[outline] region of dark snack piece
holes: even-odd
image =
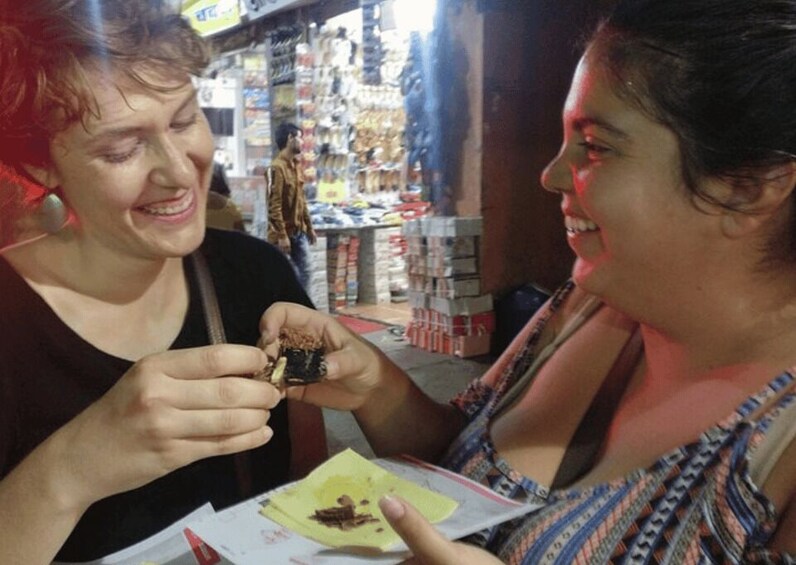
[[[337,499],[339,506],[332,507],[321,509],[317,509],[309,518],[329,527],[333,527],[345,531],[370,523],[375,523],[380,521],[369,513],[357,514],[355,510],[355,505],[352,499],[347,495],[343,495]]]
[[[287,385],[304,385],[320,381],[326,375],[326,366],[324,358],[325,349],[321,339],[299,330],[285,328],[280,331],[279,337],[280,345],[280,357],[286,358],[286,364],[284,376]]]

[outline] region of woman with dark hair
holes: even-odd
[[[271,336],[282,326],[307,327],[328,339],[327,381],[287,392],[308,402],[352,410],[377,455],[406,452],[455,470],[503,494],[539,506],[534,512],[456,543],[445,540],[406,503],[396,498],[381,500],[382,509],[415,553],[417,563],[497,563],[486,551],[509,563],[793,563],[796,552],[796,69],[796,0],[624,0],[592,37],[578,66],[563,111],[564,145],[542,175],[543,187],[559,194],[569,244],[577,255],[570,280],[529,323],[489,372],[446,406],[433,402],[384,356],[333,321],[297,306],[277,305],[267,311],[263,325]]]
[[[5,330],[0,345],[0,562],[29,564],[96,559],[153,534],[209,501],[218,509],[284,483],[289,478],[291,457],[288,425],[297,423],[271,384],[228,375],[250,374],[264,368],[266,356],[257,346],[259,316],[278,299],[310,306],[286,258],[272,246],[243,234],[205,229],[205,208],[212,170],[214,143],[191,81],[209,61],[201,38],[160,0],[2,0],[0,7],[0,190],[20,190],[40,204],[26,215],[3,208],[0,223],[15,222],[0,260],[0,316]],[[211,345],[200,291],[203,272],[210,274],[228,344]]]

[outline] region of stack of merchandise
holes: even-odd
[[[296,122],[297,100],[296,80],[297,47],[303,40],[305,34],[301,25],[294,26],[281,26],[267,34],[267,49],[271,52],[268,65],[270,81],[270,88],[271,120],[274,125],[286,122]]]
[[[406,239],[399,228],[390,229],[389,240],[390,255],[389,274],[389,285],[391,301],[396,303],[401,302],[406,302],[409,285],[408,280],[406,261],[407,245]]]
[[[314,115],[314,141],[315,175],[318,180],[317,199],[326,202],[340,202],[346,200],[349,194],[350,142],[353,127],[357,84],[356,68],[352,61],[353,45],[344,28],[332,29],[323,27],[318,35],[312,39],[313,65],[312,95]]]
[[[373,85],[378,85],[382,83],[381,71],[382,55],[381,34],[381,0],[361,0],[363,39],[363,67],[362,80],[364,84]]]
[[[482,223],[482,218],[431,217],[406,222],[403,228],[407,243],[407,261],[409,280],[408,300],[412,308],[412,320],[407,328],[407,337],[412,345],[434,352],[470,357],[485,354],[490,351],[491,334],[495,331],[495,314],[491,294],[481,294],[478,254]]]
[[[246,149],[246,170],[249,174],[257,167],[266,167],[270,165],[272,152],[271,143],[271,122],[268,66],[264,50],[252,50],[243,55],[244,76],[243,81],[244,117],[244,137]]]
[[[378,228],[363,230],[361,236],[361,247],[359,281],[359,298],[362,302],[370,304],[382,304],[391,302],[390,279],[391,254],[390,239],[396,233],[400,234],[400,228]]]
[[[268,36],[270,51],[270,79],[272,86],[287,84],[292,85],[295,79],[296,52],[295,48],[302,40],[304,33],[302,25],[297,24],[292,26],[281,26],[270,32]]]
[[[309,287],[307,293],[318,311],[329,312],[329,288],[327,280],[327,238],[324,236],[318,236],[315,244],[310,247],[310,260],[311,270]]]
[[[329,297],[328,304],[330,312],[335,312],[348,306],[356,304],[358,296],[358,277],[357,264],[359,252],[359,237],[350,235],[338,234],[329,234],[327,238],[327,271],[328,293]]]
[[[308,198],[313,198],[316,192],[317,172],[316,168],[315,137],[316,118],[315,113],[315,104],[313,100],[314,56],[309,44],[301,43],[296,46],[296,95],[299,123],[302,133],[302,151],[299,158],[304,181],[304,185]]]
[[[361,107],[356,122],[356,136],[353,146],[358,167],[357,172],[357,191],[364,193],[376,193],[380,191],[401,189],[404,183],[402,172],[404,161],[403,135],[405,124],[405,116],[403,108],[403,98],[398,87],[383,86],[373,87],[364,86],[359,89],[358,101]]]

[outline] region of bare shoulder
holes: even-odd
[[[538,354],[545,346],[553,341],[567,325],[576,313],[581,309],[585,302],[595,300],[594,296],[589,294],[578,287],[566,285],[558,290],[543,306],[539,308],[514,339],[508,347],[482,378],[486,384],[493,385],[508,365],[525,346],[534,332],[541,331],[532,353]],[[539,331],[540,322],[546,319],[544,324]],[[551,315],[551,309],[555,311]]]

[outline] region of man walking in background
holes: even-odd
[[[300,282],[306,291],[309,287],[311,267],[310,263],[309,246],[316,242],[316,235],[312,225],[304,190],[302,174],[298,167],[298,156],[301,152],[302,131],[293,123],[281,123],[275,132],[275,140],[279,152],[266,173],[266,179],[269,187],[268,208],[268,241],[277,246],[290,257],[297,270]]]

